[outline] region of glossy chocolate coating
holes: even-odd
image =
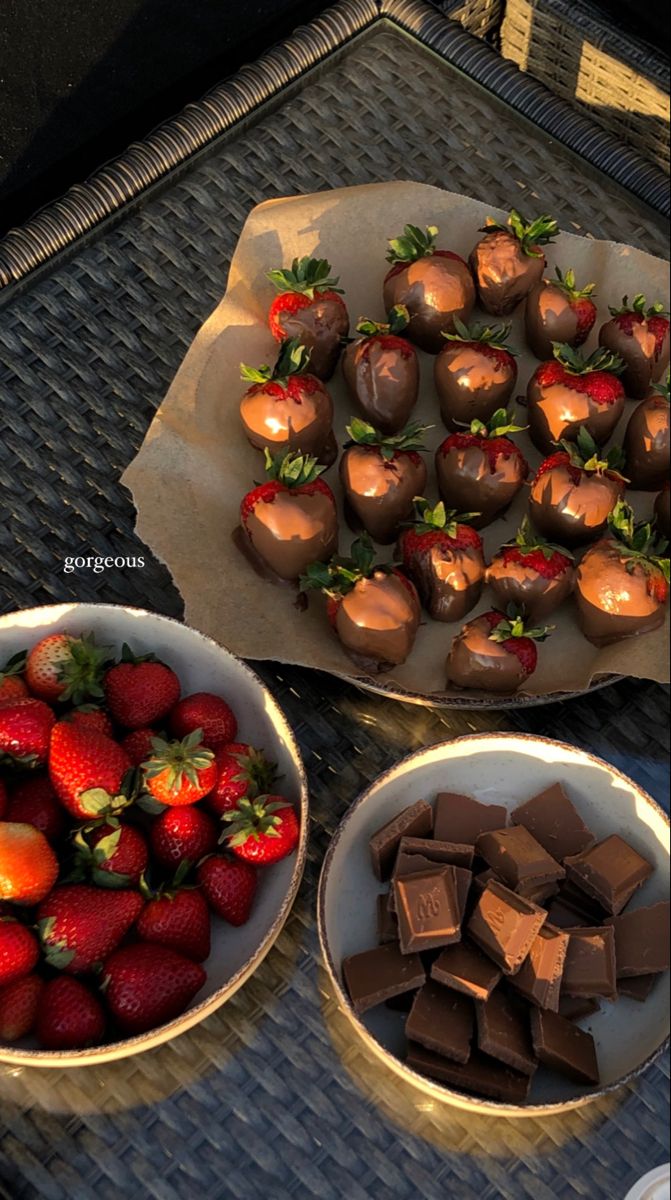
[[[531,485],[529,511],[533,525],[547,539],[572,548],[597,539],[606,528],[608,515],[625,492],[625,482],[607,474],[581,473],[579,483],[574,482],[566,465],[559,464],[543,474]]]
[[[466,625],[454,639],[446,661],[447,683],[463,687],[503,693],[512,693],[525,681],[526,674],[517,656],[506,650],[502,644],[489,638],[491,624],[482,618],[475,618]]]
[[[467,324],[475,303],[475,290],[473,279],[466,263],[456,255],[431,254],[414,262],[392,268],[385,279],[383,287],[383,301],[386,312],[398,305],[405,305],[410,313],[410,322],[406,332],[410,339],[427,352],[436,354],[444,344],[443,331],[454,332],[455,317]]]
[[[624,447],[626,462],[624,473],[629,480],[631,488],[651,491],[656,491],[662,488],[669,475],[671,446],[670,431],[670,403],[661,395],[653,391],[634,409],[627,425],[624,440]]]
[[[422,495],[426,487],[427,471],[424,461],[415,455],[402,453],[392,460],[385,460],[378,450],[353,444],[343,454],[340,464],[340,476],[352,517],[363,526],[376,542],[389,545],[398,535],[401,524],[412,515],[414,497]]]
[[[254,448],[263,451],[267,445],[274,456],[290,448],[320,457],[332,436],[333,402],[326,388],[313,377],[309,377],[311,390],[302,392],[300,398],[292,395],[289,389],[278,391],[278,384],[255,384],[244,394],[240,406],[240,415],[246,436]]]
[[[604,646],[621,639],[649,632],[660,627],[664,621],[664,606],[648,590],[649,576],[638,564],[629,573],[620,557],[620,551],[612,539],[604,539],[586,552],[576,571],[575,591],[580,628],[587,639],[595,645]]]
[[[397,433],[404,428],[417,401],[419,384],[419,367],[415,349],[410,345],[391,345],[382,337],[373,336],[350,343],[343,354],[342,371],[350,391],[364,417],[385,435]]]
[[[509,315],[528,294],[531,288],[541,280],[546,267],[546,261],[542,252],[537,258],[524,253],[517,238],[511,233],[501,230],[495,230],[485,234],[472,251],[469,261],[475,279],[479,301],[486,312],[499,316]]]
[[[439,492],[447,507],[460,512],[477,513],[481,515],[469,519],[469,524],[476,529],[483,528],[504,512],[522,487],[525,476],[525,468],[518,455],[507,457],[501,455],[497,458],[494,471],[490,470],[489,458],[477,445],[464,448],[451,447],[445,455],[439,449],[436,454],[436,472]]]
[[[335,629],[342,644],[354,660],[368,669],[380,671],[404,662],[412,649],[420,620],[420,607],[415,592],[396,575],[378,571],[369,579],[359,580],[338,606],[335,622]]]
[[[517,379],[517,367],[512,359],[512,365],[505,365],[475,344],[456,341],[446,343],[436,358],[434,366],[434,379],[443,421],[448,428],[455,431],[469,425],[475,418],[486,423],[496,410],[507,406]]]
[[[645,319],[632,325],[632,332],[628,333],[621,329],[614,318],[602,326],[599,332],[599,344],[618,354],[625,362],[625,369],[621,377],[627,396],[636,399],[645,397],[652,384],[661,378],[669,363],[669,332],[668,328],[659,354],[655,353],[656,338]]]
[[[452,549],[436,544],[414,556],[408,571],[420,595],[423,604],[433,619],[445,622],[461,620],[477,603],[482,591],[485,575],[485,564],[482,551],[473,546],[461,547]]]
[[[342,347],[341,338],[347,337],[349,330],[349,320],[347,311],[343,304],[332,298],[317,295],[311,304],[292,313],[287,311],[280,314],[278,320],[286,339],[296,339],[310,351],[310,371],[320,379],[327,380],[333,375],[339,359]]]
[[[571,307],[568,296],[564,290],[552,282],[543,280],[532,287],[527,298],[525,313],[525,329],[527,342],[536,357],[543,361],[553,357],[553,341],[576,347],[584,342],[585,336],[577,337],[578,321],[575,311]]]
[[[553,578],[542,577],[533,567],[525,565],[525,561],[505,563],[502,554],[494,557],[487,570],[487,581],[495,597],[496,607],[505,612],[509,604],[514,604],[534,623],[544,619],[557,609],[570,594],[573,587],[573,568],[569,565],[565,571]]]
[[[335,505],[328,495],[318,491],[310,495],[287,492],[279,492],[271,502],[261,502],[246,519],[244,528],[256,552],[281,579],[297,580],[311,562],[328,561],[337,550],[338,529]]]
[[[580,392],[560,382],[543,386],[539,383],[536,372],[530,379],[527,389],[527,411],[530,435],[535,445],[542,453],[551,454],[556,448],[556,443],[563,439],[575,440],[581,427],[585,427],[598,446],[603,445],[611,436],[624,410],[625,400],[624,394],[611,403],[598,405],[584,392]]]
[[[671,491],[668,482],[656,498],[654,506],[654,512],[657,528],[663,537],[667,539],[671,539]]]

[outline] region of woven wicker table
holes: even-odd
[[[4,609],[73,599],[134,603],[179,616],[181,603],[164,569],[148,555],[144,570],[64,574],[65,555],[135,556],[144,552],[133,534],[133,510],[117,479],[137,447],[191,339],[224,290],[228,261],[248,209],[264,197],[393,178],[409,178],[457,189],[497,204],[555,212],[566,229],[624,240],[661,254],[665,247],[659,174],[577,116],[465,32],[419,3],[389,3],[383,17],[369,0],[348,0],[107,171],[0,246],[0,373],[3,431],[0,447],[0,591]],[[668,720],[664,690],[645,682],[627,681],[576,701],[517,712],[459,713],[411,707],[362,693],[320,674],[262,664],[261,671],[297,729],[313,791],[309,866],[293,915],[259,972],[217,1015],[169,1045],[117,1064],[65,1073],[0,1069],[0,1183],[15,1200],[189,1199],[198,1193],[212,1200],[360,1200],[381,1196],[409,1200],[620,1199],[638,1176],[667,1157],[667,1063],[663,1060],[615,1098],[547,1123],[472,1118],[454,1109],[422,1103],[357,1045],[335,1007],[320,965],[314,915],[315,887],[325,847],[348,804],[381,770],[417,747],[473,730],[516,729],[556,736],[610,759],[664,803]]]

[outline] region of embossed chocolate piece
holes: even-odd
[[[407,328],[409,316],[407,309],[402,304],[391,311],[388,322],[384,324],[365,319],[359,320],[356,330],[361,336],[347,345],[342,358],[342,371],[350,392],[365,420],[386,435],[398,433],[407,423],[418,398],[419,380],[419,366],[416,351],[406,337],[400,336]]]
[[[400,946],[403,954],[440,947],[460,939],[460,912],[454,870],[448,866],[438,866],[423,872],[397,878],[394,883],[395,909],[398,917]]]
[[[547,628],[528,628],[520,617],[507,618],[501,611],[491,610],[468,622],[454,639],[445,664],[448,683],[462,687],[505,693],[515,692],[530,676],[537,666],[536,641],[543,641],[551,631]]]
[[[360,1014],[388,999],[423,986],[426,976],[418,954],[402,954],[396,944],[388,944],[345,958],[342,965],[343,978],[355,1012]]]
[[[652,389],[639,405],[634,410],[628,422],[624,437],[625,473],[632,488],[655,492],[663,487],[669,476],[671,447],[670,426],[669,382],[668,376],[665,383]]]
[[[282,343],[275,366],[250,367],[241,363],[241,377],[250,384],[240,403],[240,415],[246,436],[254,448],[263,451],[267,448],[275,455],[290,450],[317,457],[323,464],[330,465],[338,454],[332,428],[334,411],[332,398],[322,382],[310,370],[310,353],[294,339]]]
[[[482,231],[484,235],[473,249],[469,261],[476,283],[478,298],[486,312],[499,316],[509,315],[528,294],[532,287],[541,280],[547,264],[541,247],[553,241],[558,232],[557,222],[549,216],[542,216],[529,223],[514,209],[510,212],[506,226],[489,217]]]
[[[594,844],[595,838],[585,823],[560,783],[555,783],[513,810],[511,816],[513,824],[524,826],[535,839],[558,862],[562,862],[566,856],[578,854]]]
[[[602,455],[586,428],[581,427],[577,434],[576,442],[562,441],[559,450],[552,454],[541,463],[531,484],[529,503],[529,511],[534,526],[545,536],[571,548],[599,538],[606,529],[609,515],[625,492],[626,480],[622,473],[624,455],[620,447],[612,447]]]
[[[397,546],[397,556],[406,573],[416,586],[424,606],[435,620],[450,622],[462,619],[479,600],[485,577],[485,564],[481,539],[473,527],[466,523],[471,514],[458,517],[455,512],[447,511],[442,501],[433,509],[419,496],[416,500],[416,516],[413,522],[401,532]]]
[[[512,423],[505,410],[497,410],[486,425],[478,421],[472,422],[470,431],[450,434],[441,444],[436,452],[435,460],[438,488],[446,507],[455,511],[469,513],[471,526],[479,530],[503,514],[522,487],[528,473],[528,465],[521,451],[508,435],[525,428]]]
[[[586,358],[568,345],[555,344],[554,358],[541,364],[531,377],[527,387],[527,407],[530,435],[535,445],[542,453],[551,454],[558,443],[565,439],[574,441],[583,426],[600,447],[611,437],[624,410],[625,389],[617,373],[623,370],[622,360],[607,350],[601,348]]]
[[[507,975],[513,975],[519,970],[537,934],[548,916],[544,910],[492,879],[482,893],[467,927],[468,935],[500,968]]]
[[[599,1084],[599,1074],[594,1040],[590,1034],[554,1012],[536,1010],[531,1012],[531,1031],[534,1051],[540,1061],[546,1066],[582,1084]]]
[[[438,230],[435,226],[428,226],[425,232],[413,225],[406,225],[402,236],[390,240],[387,261],[392,264],[384,279],[383,296],[385,312],[400,304],[408,309],[410,319],[406,335],[425,351],[435,354],[443,347],[443,332],[453,332],[455,318],[468,321],[475,302],[475,289],[472,276],[467,263],[458,255],[450,251],[435,248]]]
[[[457,431],[477,419],[485,423],[498,410],[507,406],[512,396],[517,379],[517,367],[513,353],[506,343],[511,326],[468,326],[456,318],[454,333],[445,333],[446,343],[440,351],[434,363],[434,381],[440,404],[442,419],[449,430]]]
[[[349,331],[349,318],[337,278],[330,278],[331,266],[327,261],[306,257],[294,259],[291,270],[275,269],[268,272],[268,277],[279,291],[269,308],[268,319],[270,330],[276,340],[295,339],[310,352],[311,372],[320,379],[327,380],[333,374],[339,358],[343,342]]]
[[[558,1012],[562,978],[569,942],[569,934],[553,926],[547,920],[539,931],[520,969],[510,980],[510,985],[529,1002],[542,1008]]]
[[[350,440],[346,446],[340,462],[340,476],[345,495],[346,513],[352,527],[365,529],[375,541],[387,545],[397,539],[403,523],[412,516],[414,499],[423,493],[427,479],[426,466],[419,451],[424,449],[422,438],[426,428],[414,422],[399,434],[386,436],[358,418],[354,418],[347,429]]]
[[[507,612],[509,605],[532,621],[539,621],[554,612],[573,591],[573,558],[561,547],[551,543],[532,531],[529,520],[524,517],[513,542],[505,544],[493,558],[487,569],[487,580],[499,608]]]
[[[543,280],[533,286],[527,298],[525,309],[525,328],[527,341],[535,356],[543,361],[552,357],[554,343],[561,343],[576,348],[584,344],[596,320],[597,309],[592,298],[595,286],[592,282],[581,288],[577,288],[574,270],[568,269],[565,274],[556,266],[556,279]]]
[[[472,1002],[463,995],[446,988],[430,978],[420,989],[415,998],[405,1026],[405,1032],[409,1041],[417,1043],[456,1062],[465,1063],[469,1060],[474,1027],[474,1011]]]
[[[623,382],[628,396],[635,399],[643,398],[649,390],[652,383],[661,378],[669,363],[669,321],[661,303],[655,303],[648,307],[645,296],[638,294],[631,303],[624,297],[620,309],[610,307],[611,319],[602,326],[599,332],[599,344],[617,354],[624,363]]]

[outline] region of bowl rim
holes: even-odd
[[[559,747],[573,755],[581,756],[609,772],[635,790],[669,829],[671,820],[655,799],[633,780],[607,761],[581,747],[545,736],[513,731],[489,731],[465,735],[424,746],[404,757],[380,774],[357,798],[347,811],[333,834],[324,858],[318,884],[317,905],[318,932],[323,962],[335,991],[338,1003],[368,1048],[397,1074],[436,1099],[484,1114],[503,1116],[546,1117],[580,1107],[618,1091],[645,1071],[669,1046],[669,1034],[640,1064],[612,1083],[595,1088],[572,1099],[541,1104],[521,1105],[477,1097],[442,1084],[413,1070],[383,1047],[369,1031],[354,1010],[340,979],[340,972],[333,959],[326,932],[325,902],[331,867],[340,839],[357,812],[374,792],[391,781],[399,771],[432,751],[443,752],[449,747],[499,739],[513,743],[531,743]]]
[[[207,1017],[233,996],[261,964],[279,935],[288,917],[296,897],[306,865],[309,830],[309,794],[307,776],[297,739],[284,711],[268,687],[247,662],[207,635],[182,621],[138,606],[108,603],[66,601],[61,603],[13,610],[0,614],[0,633],[19,614],[45,614],[71,610],[122,613],[151,618],[169,626],[174,626],[198,639],[214,651],[233,661],[259,688],[284,736],[298,775],[300,787],[300,834],[292,875],[282,903],[267,933],[255,950],[230,979],[211,995],[175,1018],[145,1033],[83,1050],[54,1051],[17,1049],[0,1042],[0,1060],[14,1065],[57,1068],[100,1065],[152,1049],[191,1028]]]

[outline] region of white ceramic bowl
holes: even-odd
[[[604,761],[567,744],[529,735],[506,733],[467,736],[418,751],[379,777],[349,810],[335,834],[324,861],[318,893],[318,918],[322,953],[340,1005],[367,1046],[394,1071],[433,1097],[467,1109],[501,1115],[538,1116],[582,1105],[599,1095],[606,1094],[636,1076],[661,1052],[669,1034],[669,971],[660,979],[644,1005],[623,997],[580,1024],[595,1037],[602,1081],[598,1089],[583,1087],[540,1069],[534,1077],[528,1105],[518,1106],[477,1098],[436,1083],[409,1069],[401,1059],[405,1044],[402,1016],[381,1005],[357,1017],[342,983],[341,965],[343,958],[376,945],[376,897],[381,888],[371,869],[368,846],[372,833],[408,805],[421,798],[431,801],[441,789],[472,795],[482,801],[505,805],[509,810],[559,780],[589,826],[600,839],[616,831],[655,864],[655,872],[631,902],[633,908],[669,897],[669,821],[663,811],[641,788]]]
[[[142,1035],[80,1051],[50,1052],[23,1045],[0,1044],[0,1062],[61,1068],[104,1062],[147,1050],[180,1034],[214,1012],[247,980],[264,958],[286,921],[304,870],[308,831],[308,798],[306,778],[299,749],[286,718],[262,681],[244,662],[203,635],[174,620],[139,609],[101,604],[71,604],[24,610],[0,616],[0,663],[52,632],[93,633],[99,643],[120,649],[125,641],[138,653],[152,651],[178,673],[184,693],[204,690],[222,694],[230,702],[239,720],[239,739],[262,748],[270,759],[278,763],[281,789],[300,811],[301,836],[296,852],[268,870],[259,872],[259,885],[250,921],[236,929],[213,917],[211,954],[205,965],[208,980],[181,1017]]]

